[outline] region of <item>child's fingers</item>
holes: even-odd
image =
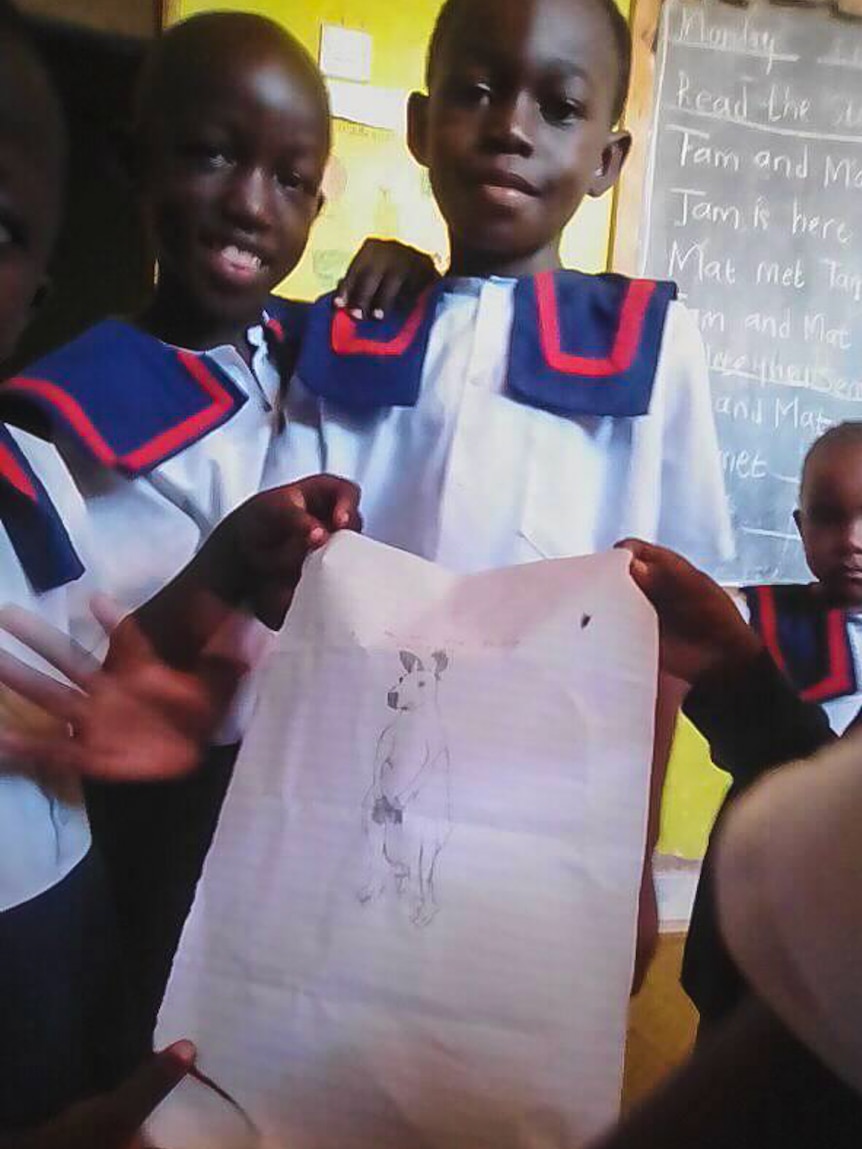
[[[421,288],[412,275],[403,273],[391,272],[382,278],[373,302],[373,314],[375,318],[381,319],[393,311],[397,303],[402,303],[406,307],[413,305],[421,292]]]
[[[302,491],[303,503],[306,511],[327,528],[343,529],[359,521],[358,510],[361,492],[356,485],[338,477],[330,475],[318,475],[298,484]]]
[[[84,749],[75,743],[73,739],[59,732],[52,735],[31,734],[5,729],[0,732],[0,754],[26,766],[28,773],[37,772],[49,776],[69,775],[82,776],[87,764]]]
[[[0,609],[0,628],[5,631],[57,669],[71,681],[82,686],[91,675],[100,669],[99,661],[63,632],[49,625],[42,619],[20,608],[11,606]]]
[[[332,524],[335,530],[351,530],[361,533],[363,526],[362,518],[359,509],[359,489],[352,489],[337,496],[332,515]]]
[[[352,317],[357,319],[369,318],[374,312],[376,298],[385,274],[381,269],[372,267],[360,268],[348,274],[348,281],[346,285],[345,304],[347,310]]]
[[[79,691],[60,682],[26,664],[6,651],[0,651],[0,683],[62,722],[74,724],[79,717],[84,698]]]
[[[162,1102],[193,1068],[196,1056],[196,1050],[192,1042],[184,1041],[175,1044],[154,1056],[116,1090],[102,1099],[103,1113],[103,1128],[115,1138],[117,1146],[122,1144],[121,1138],[131,1138]]]
[[[127,614],[116,601],[106,594],[99,593],[92,596],[89,604],[91,612],[105,634],[109,639],[113,631],[117,629]]]

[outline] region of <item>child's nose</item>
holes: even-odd
[[[488,128],[488,138],[500,152],[527,156],[533,153],[534,114],[533,101],[527,92],[520,92],[493,102],[489,111]]]
[[[269,217],[269,191],[268,182],[260,169],[237,170],[231,181],[223,203],[233,222],[243,227],[257,229],[267,222]]]
[[[862,515],[852,520],[848,527],[847,536],[847,544],[849,549],[856,553],[862,553]]]

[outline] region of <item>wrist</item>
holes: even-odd
[[[739,628],[733,628],[733,632],[723,636],[701,668],[691,679],[691,686],[718,686],[745,673],[761,659],[765,652],[763,643],[753,630],[745,624],[741,624]]]

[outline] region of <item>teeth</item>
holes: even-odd
[[[241,249],[235,245],[228,245],[223,250],[222,254],[224,259],[228,262],[241,269],[251,271],[256,271],[260,270],[262,263],[260,257],[251,252]]]

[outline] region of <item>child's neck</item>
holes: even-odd
[[[221,321],[203,313],[191,306],[185,294],[172,288],[169,284],[160,283],[151,300],[135,320],[138,326],[165,343],[195,351],[207,351],[220,346],[233,346],[244,359],[248,360],[250,353],[247,336],[248,328],[260,320],[260,316],[249,316],[246,322]]]
[[[528,255],[508,257],[497,252],[478,251],[461,244],[454,236],[450,236],[451,252],[449,275],[462,277],[485,278],[495,276],[503,278],[516,278],[556,270],[562,266],[559,251],[559,241]]]

